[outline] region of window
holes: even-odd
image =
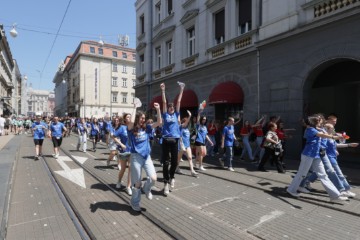
[[[123,69],[122,73],[127,73],[127,69],[126,65],[123,65]]]
[[[127,53],[126,52],[122,52],[122,57],[126,59],[127,57]]]
[[[117,63],[113,63],[112,66],[112,70],[113,72],[117,72],[118,71],[117,68]]]
[[[159,24],[161,21],[161,2],[159,1],[155,6],[155,24]]]
[[[90,47],[90,53],[94,53],[93,54],[95,53],[95,48],[94,47]]]
[[[101,55],[103,55],[103,49],[102,48],[98,48],[98,53]]]
[[[145,24],[145,19],[143,14],[141,17],[140,15],[140,22],[139,20],[140,24],[140,33],[143,34],[145,33],[145,28],[144,30]]]
[[[118,57],[117,51],[112,51],[113,57]]]
[[[225,38],[225,10],[223,9],[215,14],[215,40],[216,44],[220,44],[220,43],[224,42]]]
[[[140,55],[140,74],[144,74],[145,72],[145,66],[144,59],[144,55]]]
[[[135,75],[136,75],[136,68],[134,66],[133,69],[132,74]]]
[[[122,87],[127,88],[127,79],[126,78],[122,78]]]
[[[251,6],[251,0],[239,0],[239,26],[238,31],[239,29],[239,34],[242,34],[247,32],[252,29],[251,28],[252,11]]]
[[[155,50],[156,62],[155,60],[156,64],[157,69],[160,69],[161,67],[161,47],[157,47]]]
[[[167,47],[167,65],[173,64],[172,63],[172,41],[170,41],[166,43]]]
[[[187,56],[191,56],[195,54],[195,28],[193,27],[187,30],[188,40],[188,53],[189,55]]]
[[[131,93],[132,103],[134,103],[135,95],[134,93]]]
[[[133,60],[136,60],[136,54],[132,54]]]
[[[112,77],[112,85],[113,87],[117,87],[118,85],[118,81],[117,83],[118,78],[116,77]]]
[[[122,93],[122,103],[127,103],[127,93]]]
[[[112,92],[111,94],[111,98],[112,102],[117,102],[118,101],[117,98],[118,92]]]
[[[136,85],[136,79],[132,79],[132,84],[134,88]]]
[[[168,15],[171,15],[173,11],[173,9],[172,0],[167,0],[167,5]]]

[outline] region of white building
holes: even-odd
[[[135,49],[127,48],[122,46],[110,44],[102,44],[92,41],[82,41],[72,56],[70,60],[65,62],[65,68],[62,75],[67,82],[67,111],[69,116],[84,116],[88,117],[95,116],[102,117],[107,114],[110,115],[122,115],[122,113],[131,111],[135,94],[134,88],[136,81],[136,62]]]
[[[343,117],[336,127],[351,133],[353,140],[360,140],[360,108],[358,104],[360,97],[360,86],[356,76],[360,75],[360,46],[358,42],[360,35],[360,1],[345,0],[157,0],[137,0],[135,4],[137,23],[137,78],[136,95],[146,104],[151,106],[154,101],[161,101],[160,83],[165,82],[167,87],[168,101],[174,101],[178,92],[177,80],[186,83],[182,106],[182,113],[186,108],[196,113],[198,104],[206,98],[208,104],[205,113],[209,117],[222,121],[231,115],[235,116],[243,109],[245,118],[253,122],[262,114],[281,116],[286,125],[297,129],[292,140],[287,145],[289,153],[299,156],[303,132],[298,121],[306,115],[317,112],[328,113],[334,112]],[[353,96],[347,98],[339,96]],[[329,99],[329,94],[334,97]]]
[[[67,90],[68,86],[67,85],[67,81],[64,79],[63,72],[65,68],[65,64],[71,58],[67,57],[65,63],[61,63],[59,66],[58,70],[55,75],[53,82],[55,85],[54,91],[55,93],[55,106],[54,113],[57,117],[58,116],[62,117],[67,115]]]
[[[50,116],[54,115],[55,97],[54,92],[45,90],[34,90],[30,85],[30,87],[27,91],[27,104],[28,110],[26,115],[29,116],[34,116],[36,112],[40,112],[44,116]]]

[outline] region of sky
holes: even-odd
[[[28,85],[32,84],[33,89],[50,90],[54,89],[53,79],[57,71],[59,64],[64,60],[66,56],[72,54],[76,49],[81,41],[89,40],[100,41],[100,36],[105,43],[117,44],[118,35],[123,35],[127,34],[130,37],[129,48],[135,48],[136,42],[136,21],[135,0],[31,0],[7,0],[1,2],[0,24],[4,25],[5,32],[13,58],[18,62],[20,73],[28,77]],[[10,36],[10,31],[15,22],[18,35],[15,39]],[[59,30],[58,37],[55,36]]]

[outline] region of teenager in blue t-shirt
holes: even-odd
[[[183,92],[184,88],[184,84],[180,86],[180,92],[177,99],[176,110],[173,103],[169,103],[167,104],[165,92],[165,85],[163,82],[160,86],[162,92],[162,96],[163,106],[162,105],[163,112],[162,116],[163,122],[163,126],[162,135],[163,139],[162,146],[162,153],[164,158],[163,167],[164,191],[164,195],[167,196],[170,190],[174,189],[175,179],[175,172],[177,167],[178,151],[178,143],[180,136],[179,121],[180,123],[180,106]],[[171,156],[170,161],[169,160],[169,155]],[[168,168],[170,164],[170,169]]]
[[[229,116],[227,125],[223,128],[222,134],[221,147],[222,149],[225,148],[225,167],[226,165],[229,171],[234,171],[233,166],[232,168],[233,152],[233,147],[235,138],[234,127],[234,118]]]
[[[143,167],[147,175],[147,180],[144,185],[143,189],[148,199],[151,200],[152,196],[151,189],[157,179],[156,171],[150,156],[151,150],[149,142],[149,137],[152,132],[152,129],[162,124],[162,120],[161,116],[160,107],[158,103],[154,103],[154,106],[157,112],[157,121],[150,125],[146,125],[145,113],[141,112],[137,112],[136,115],[132,113],[131,120],[127,125],[128,127],[128,138],[131,155],[130,159],[131,169],[131,182],[133,186],[133,191],[130,203],[131,207],[136,211],[141,211],[140,205],[141,197],[141,192],[142,178],[141,176]]]
[[[90,138],[93,144],[93,152],[96,152],[96,147],[98,140],[99,142],[100,136],[100,126],[98,121],[96,117],[93,117],[90,126]]]
[[[301,160],[299,168],[296,174],[291,183],[287,189],[287,192],[294,197],[298,197],[299,195],[297,192],[302,180],[306,177],[310,168],[315,172],[329,195],[331,201],[342,201],[347,200],[347,197],[342,197],[340,193],[329,179],[320,158],[320,150],[321,138],[338,139],[342,137],[324,133],[317,129],[321,127],[323,123],[323,121],[320,115],[316,114],[308,118],[309,124],[305,131],[304,137],[306,138],[306,143],[301,155]]]
[[[59,148],[61,145],[63,136],[63,132],[66,132],[67,130],[63,123],[59,122],[59,118],[56,116],[55,116],[52,121],[49,128],[48,136],[52,138],[52,140],[54,148],[54,152],[53,156],[57,159],[59,156]]]
[[[82,145],[82,152],[84,152],[85,153],[87,149],[87,145],[88,127],[86,121],[85,123],[85,118],[81,118],[80,123],[77,124],[78,134],[78,141],[77,148],[78,152],[80,149],[81,143]]]
[[[36,156],[35,154],[35,160],[39,160],[39,156],[43,155],[42,154],[42,147],[45,136],[45,132],[47,131],[48,127],[45,123],[41,121],[41,115],[37,113],[35,122],[33,123],[31,127],[33,135],[35,147]]]
[[[180,130],[180,134],[181,136],[179,141],[179,145],[178,150],[179,148],[178,157],[178,162],[177,160],[178,166],[176,172],[177,173],[182,173],[179,167],[180,160],[182,157],[185,152],[185,154],[189,162],[190,172],[191,170],[191,176],[196,177],[197,177],[198,173],[194,170],[193,166],[192,157],[192,153],[190,143],[190,132],[188,127],[190,119],[191,119],[191,112],[187,110],[188,116],[188,117],[183,118],[181,121]]]

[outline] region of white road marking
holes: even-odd
[[[78,169],[71,169],[66,165],[65,161],[72,161],[69,157],[65,156],[59,156],[59,157],[57,160],[57,161],[62,168],[64,170],[56,171],[54,172],[65,178],[71,181],[84,188],[86,188],[84,175],[83,171],[84,170],[80,168]]]

